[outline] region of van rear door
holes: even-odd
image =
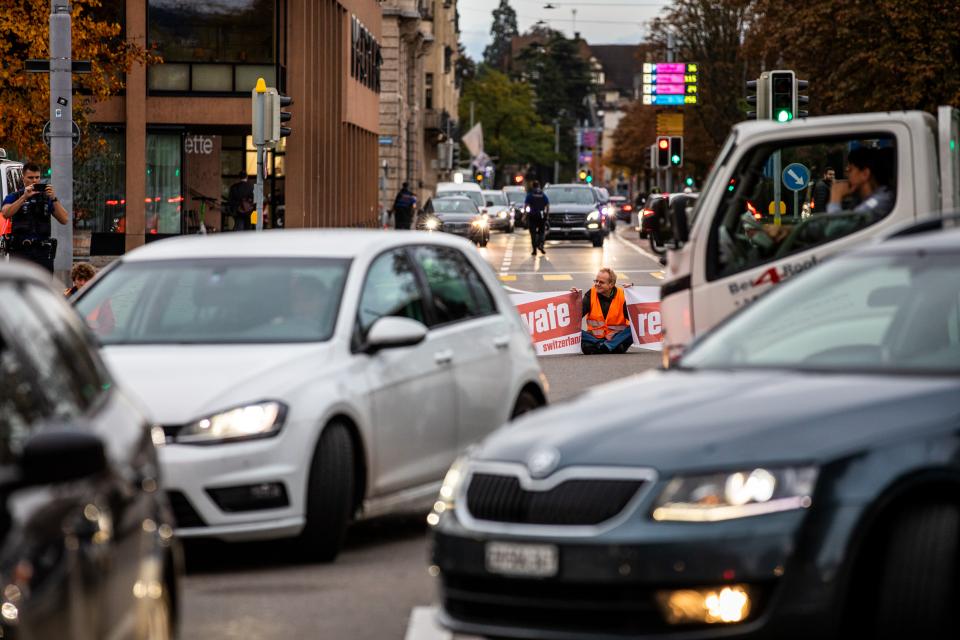
[[[960,209],[960,147],[960,110],[947,106],[939,106],[938,111],[938,141],[940,176],[941,209],[944,213]]]

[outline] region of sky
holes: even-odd
[[[648,21],[659,14],[663,7],[670,4],[670,0],[560,0],[552,3],[547,0],[509,0],[517,14],[519,31],[523,33],[539,20],[545,21],[553,28],[572,36],[573,30],[573,10],[576,10],[576,29],[587,42],[593,44],[636,44],[642,40]],[[489,42],[493,11],[499,4],[499,0],[457,0],[460,16],[461,39],[471,58],[478,60],[482,58],[483,50]],[[555,5],[555,9],[543,9],[548,4]]]

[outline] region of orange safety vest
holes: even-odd
[[[625,295],[623,289],[619,287],[614,288],[616,292],[605,319],[600,305],[596,287],[591,287],[591,298],[590,311],[586,321],[587,329],[591,335],[602,340],[608,340],[629,326],[627,318],[624,317],[623,310],[625,302]]]

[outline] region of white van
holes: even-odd
[[[4,199],[9,194],[18,191],[23,188],[23,164],[20,162],[8,160],[6,151],[0,147],[0,190]]]
[[[436,188],[435,197],[452,196],[464,196],[470,198],[476,205],[481,213],[487,213],[484,197],[480,185],[476,183],[466,182],[462,183],[448,182],[439,182]]]
[[[784,124],[773,121],[744,122],[735,126],[715,161],[691,219],[673,210],[675,246],[668,254],[665,282],[661,290],[665,361],[678,357],[694,337],[708,330],[776,284],[814,266],[834,254],[873,239],[882,238],[898,226],[954,209],[960,201],[960,160],[955,146],[960,133],[960,115],[953,107],[940,107],[937,118],[923,111],[839,115],[800,119]],[[859,205],[851,202],[836,212],[810,211],[812,190],[825,168],[834,168],[838,180],[846,178],[847,161],[858,147],[870,151],[887,192],[883,199],[869,198]],[[816,321],[817,309],[810,309],[812,323]]]

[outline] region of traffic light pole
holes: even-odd
[[[257,145],[257,174],[255,188],[255,198],[257,210],[256,229],[258,232],[263,230],[264,184],[264,160],[265,152],[264,145]]]
[[[71,18],[67,0],[51,0],[51,13],[49,19],[50,65],[49,81],[50,155],[51,178],[57,197],[69,215],[65,225],[52,224],[52,236],[58,241],[54,264],[55,273],[68,283],[73,259],[73,209],[72,72]]]
[[[266,122],[265,112],[267,95],[267,88],[263,78],[259,78],[253,93],[253,139],[257,152],[257,171],[254,189],[254,197],[256,208],[256,231],[263,231],[263,195],[264,155],[267,136],[267,128],[271,124]]]

